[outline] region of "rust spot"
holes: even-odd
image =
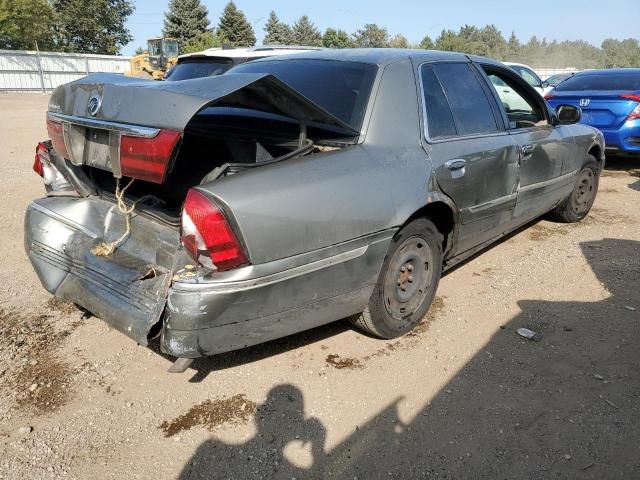
[[[256,404],[252,401],[246,398],[245,394],[237,394],[232,397],[213,400],[207,400],[190,408],[186,413],[170,421],[163,421],[159,426],[164,432],[165,437],[170,437],[182,431],[191,429],[196,426],[202,426],[212,431],[217,427],[226,423],[233,424],[245,423],[256,411]]]
[[[361,369],[364,367],[360,361],[360,360],[354,358],[348,357],[341,358],[338,354],[331,354],[326,357],[326,363],[332,366],[337,369],[351,369],[349,370]]]

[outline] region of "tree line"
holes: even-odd
[[[0,48],[7,49],[34,50],[37,46],[40,50],[104,54],[118,54],[123,46],[132,41],[133,37],[125,25],[127,18],[135,11],[131,0],[0,0]]]
[[[517,61],[538,67],[557,68],[567,67],[590,68],[640,66],[640,43],[638,39],[605,39],[599,47],[585,41],[557,41],[533,37],[522,43],[513,31],[507,38],[494,24],[481,27],[465,25],[458,30],[443,29],[434,39],[427,35],[418,43],[411,43],[402,33],[392,34],[385,27],[370,23],[350,33],[343,30],[330,27],[322,32],[307,15],[303,15],[290,25],[279,18],[275,11],[271,11],[264,27],[264,45],[299,45],[332,48],[416,48],[463,52],[509,61]],[[118,54],[122,47],[132,40],[131,32],[126,28],[126,20],[134,11],[132,0],[0,0],[0,49],[34,49],[36,44],[43,50],[111,54]],[[187,53],[214,47],[247,47],[256,45],[256,36],[253,26],[233,1],[229,1],[215,26],[211,25],[207,8],[198,0],[170,0],[161,34],[178,39],[182,53]]]

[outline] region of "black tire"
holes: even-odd
[[[549,217],[553,220],[565,223],[575,223],[580,221],[587,216],[595,200],[598,189],[600,169],[596,160],[590,153],[587,161],[578,174],[576,180],[572,193],[558,206],[549,213]]]
[[[365,311],[350,318],[351,322],[360,329],[372,335],[386,339],[392,339],[405,334],[417,326],[426,314],[434,298],[442,272],[442,250],[443,236],[429,219],[421,218],[410,222],[394,236],[386,256],[376,285]]]

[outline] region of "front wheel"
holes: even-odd
[[[566,223],[573,223],[578,222],[587,216],[595,200],[599,184],[599,170],[598,163],[592,155],[589,155],[589,159],[580,171],[577,176],[573,191],[565,201],[550,212],[550,217],[554,220]]]
[[[399,231],[393,239],[385,259],[377,282],[367,308],[362,313],[351,318],[352,323],[366,332],[381,338],[390,339],[403,335],[414,328],[426,314],[436,293],[442,270],[442,235],[431,221],[423,218],[414,220]]]

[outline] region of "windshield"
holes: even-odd
[[[640,90],[640,71],[632,73],[598,73],[577,75],[570,78],[559,84],[556,88],[557,91],[586,91],[593,90],[608,91],[629,90],[631,91]]]
[[[164,80],[171,81],[176,81],[196,78],[216,76],[224,73],[233,66],[231,60],[211,58],[193,58],[179,61],[170,71]]]
[[[278,61],[262,61],[249,63],[237,66],[229,73],[268,73],[272,74],[306,97],[356,130],[360,131],[377,69],[375,65],[354,62],[323,60],[282,60]]]
[[[174,57],[178,56],[178,46],[177,41],[173,40],[165,40],[164,43],[164,55],[168,57]]]
[[[149,55],[152,56],[159,56],[161,53],[161,44],[162,46],[161,40],[152,40],[148,41],[148,47]]]
[[[515,70],[522,78],[524,78],[527,83],[533,87],[540,87],[541,83],[540,79],[535,72],[530,69],[526,67],[515,65],[509,65],[511,69]]]

